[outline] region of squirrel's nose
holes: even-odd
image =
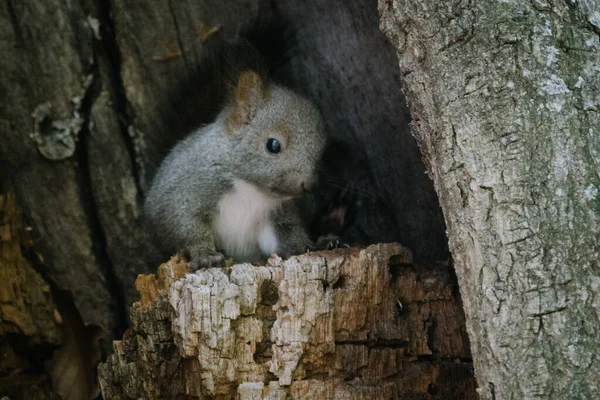
[[[316,181],[305,181],[301,183],[301,186],[304,193],[309,193],[313,191],[316,185]]]

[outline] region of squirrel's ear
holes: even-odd
[[[233,94],[234,106],[232,112],[229,116],[228,121],[232,128],[238,128],[245,124],[249,123],[258,109],[266,102],[267,94],[267,90],[260,76],[255,71],[243,71],[240,75]]]

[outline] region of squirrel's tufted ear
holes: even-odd
[[[256,112],[267,101],[267,89],[260,76],[255,71],[245,71],[240,74],[236,87],[233,92],[233,109],[227,120],[227,126],[233,130],[238,129],[243,125],[250,123]]]

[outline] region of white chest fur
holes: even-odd
[[[213,222],[213,230],[216,241],[217,249],[222,250],[226,256],[232,256],[239,261],[253,261],[277,251],[279,245],[275,231],[271,221],[272,212],[281,204],[280,200],[267,196],[255,186],[242,180],[234,180],[233,190],[224,196],[218,203],[218,213]]]

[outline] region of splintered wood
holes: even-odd
[[[202,270],[192,274],[187,271],[187,263],[175,257],[160,267],[157,280],[154,276],[139,276],[137,284],[142,300],[132,306],[132,327],[121,340],[114,343],[115,353],[98,369],[104,398],[111,399],[143,398],[150,399],[224,399],[229,398],[256,399],[314,398],[318,399],[475,398],[474,381],[463,315],[449,267],[441,265],[418,269],[412,265],[410,251],[396,244],[373,245],[365,250],[351,249],[311,253],[286,260],[273,256],[265,266],[235,265],[231,268]]]

